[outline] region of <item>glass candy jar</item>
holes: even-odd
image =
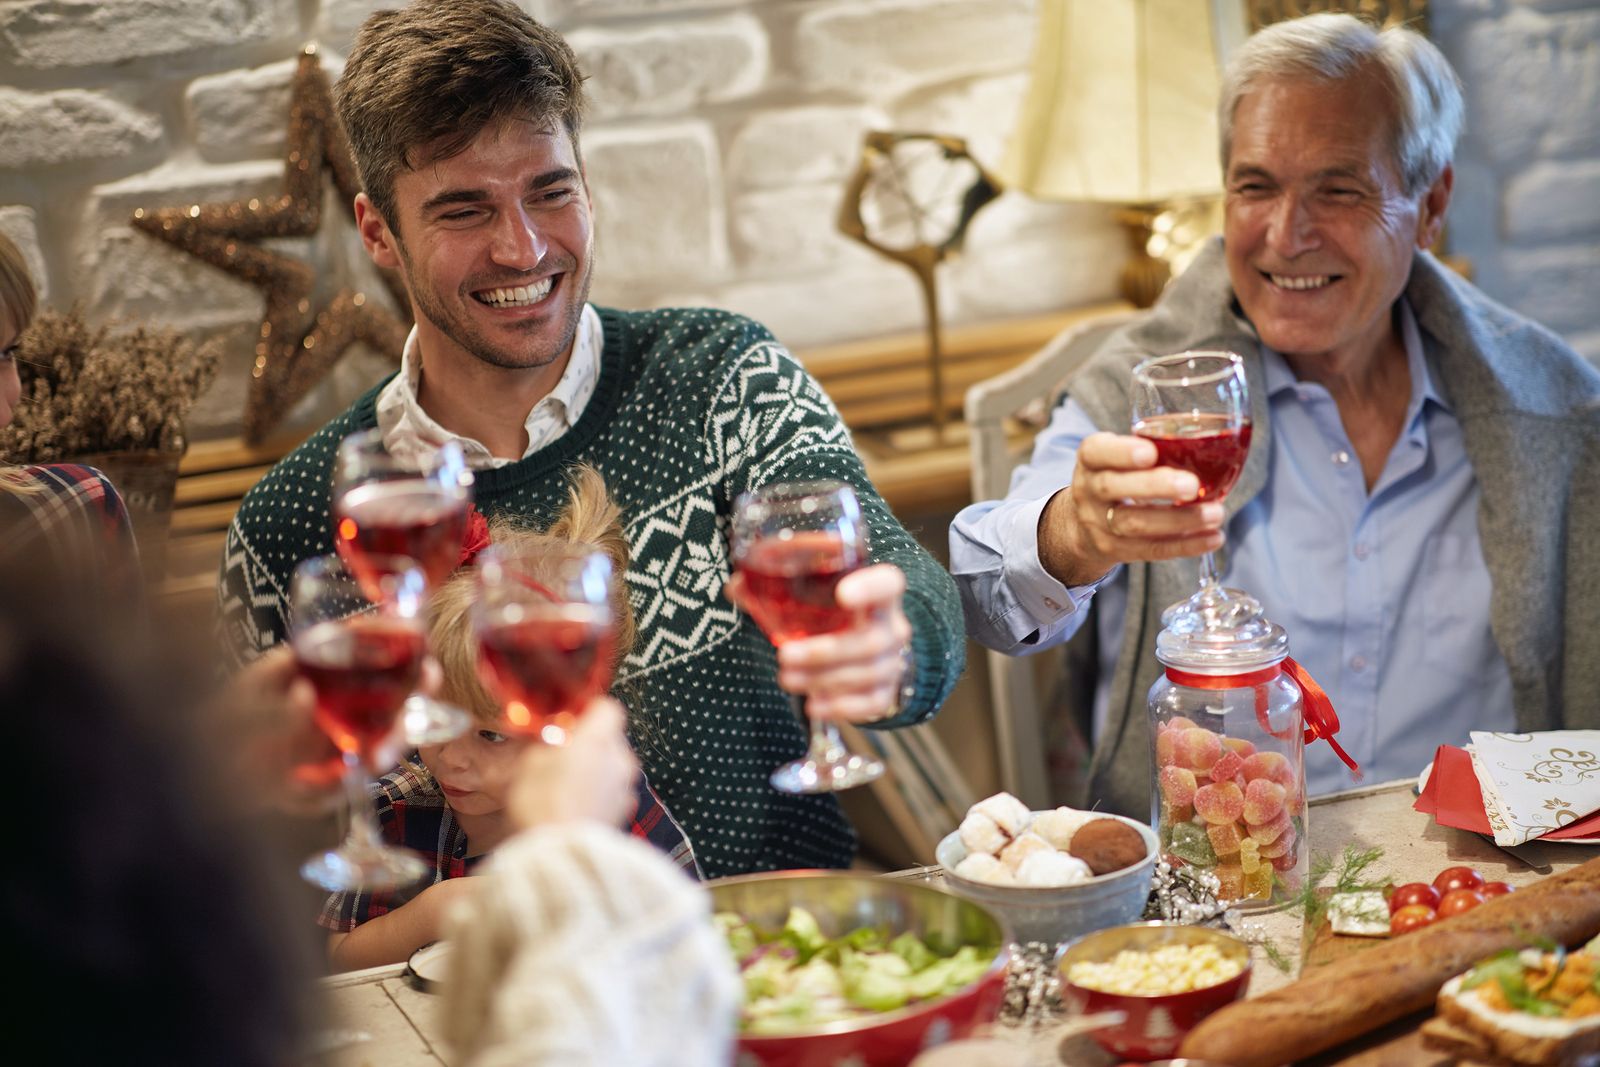
[[[1209,870],[1219,879],[1219,900],[1247,907],[1278,903],[1298,892],[1306,878],[1308,853],[1303,745],[1317,736],[1331,739],[1339,724],[1325,696],[1288,654],[1288,638],[1283,628],[1263,618],[1258,604],[1246,595],[1243,608],[1224,627],[1187,624],[1170,614],[1156,641],[1157,657],[1166,669],[1149,692],[1156,827],[1167,862]]]

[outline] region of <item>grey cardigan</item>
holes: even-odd
[[[1508,665],[1517,722],[1521,731],[1600,727],[1600,441],[1600,373],[1551,332],[1503,308],[1424,252],[1417,254],[1405,292],[1445,394],[1461,424],[1466,450],[1482,491],[1478,521],[1484,559],[1491,576],[1491,630]],[[1235,303],[1218,238],[1174,281],[1150,315],[1114,334],[1069,384],[1068,391],[1101,429],[1127,433],[1130,425],[1128,387],[1132,365],[1149,355],[1201,348],[1227,348],[1245,356],[1255,430],[1246,467],[1226,501],[1229,518],[1259,492],[1265,479],[1272,435],[1258,337]],[[1197,560],[1129,565],[1129,597],[1121,652],[1111,684],[1106,727],[1095,745],[1085,795],[1070,799],[1142,819],[1150,812],[1150,755],[1145,696],[1162,669],[1153,653],[1161,609],[1191,592],[1197,579]],[[1094,687],[1078,684],[1067,699],[1085,699]],[[1087,723],[1087,707],[1067,709]]]

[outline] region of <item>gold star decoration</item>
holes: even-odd
[[[303,49],[292,81],[284,194],[274,198],[134,211],[133,226],[263,290],[266,299],[243,418],[244,439],[255,445],[318,383],[352,344],[362,340],[382,354],[398,360],[410,325],[359,291],[343,288],[313,315],[311,304],[315,273],[311,265],[254,243],[264,239],[315,235],[322,222],[323,172],[328,171],[344,203],[350,204],[361,186],[346,136],[333,111],[331,86],[312,43]],[[410,306],[397,275],[384,270],[383,281],[404,314]]]

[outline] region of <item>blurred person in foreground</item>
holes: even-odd
[[[1162,669],[1153,652],[1162,610],[1195,589],[1199,553],[1226,545],[1222,583],[1248,590],[1289,634],[1292,653],[1328,691],[1344,725],[1338,739],[1374,781],[1416,776],[1442,743],[1465,744],[1469,732],[1600,727],[1600,555],[1590,547],[1600,520],[1600,374],[1552,333],[1495,303],[1427,252],[1440,232],[1455,180],[1451,159],[1464,116],[1459,81],[1438,48],[1408,29],[1376,30],[1347,15],[1316,15],[1277,24],[1251,36],[1226,66],[1219,110],[1225,194],[1225,232],[1170,286],[1150,315],[1114,335],[1075,377],[1003,501],[980,502],[959,513],[951,529],[952,562],[971,635],[990,647],[1021,656],[1070,642],[1068,713],[1094,737],[1085,795],[1125,815],[1148,816],[1150,799],[1147,690]],[[1157,465],[1154,445],[1129,434],[1131,368],[1147,356],[1220,347],[1244,357],[1254,430],[1245,471],[1224,502],[1197,503],[1194,474]],[[1308,747],[1305,768],[1312,793],[1347,787],[1351,779],[1326,745]]]
[[[140,580],[137,551],[129,515],[121,497],[100,470],[78,464],[0,465],[0,564],[19,560],[53,568],[87,595],[120,597],[137,595]],[[0,233],[0,429],[10,425],[23,396],[17,361],[23,357],[22,337],[33,320],[38,304],[37,290],[19,248]]]
[[[39,568],[0,563],[0,675],[14,752],[13,784],[30,822],[26,861],[12,863],[0,886],[6,962],[20,978],[9,995],[11,1012],[51,1064],[158,1063],[175,1067],[279,1067],[311,1061],[320,1017],[315,944],[290,915],[296,857],[274,846],[257,800],[275,798],[281,763],[240,758],[259,748],[316,749],[315,727],[295,716],[226,717],[206,697],[210,666],[181,655],[137,614],[63,595],[60,583]],[[511,832],[455,919],[460,925],[447,994],[451,1035],[464,1064],[626,1064],[693,1067],[727,1061],[738,1004],[737,979],[704,891],[659,850],[614,828],[634,807],[636,769],[619,704],[603,698],[588,709],[565,747],[536,746],[521,758],[508,790]],[[226,710],[247,699],[276,706],[242,673],[219,698]]]
[[[711,308],[618,311],[590,305],[595,217],[578,138],[586,99],[576,57],[561,37],[504,0],[420,0],[398,11],[377,11],[362,25],[334,94],[365,188],[355,201],[356,224],[374,262],[400,271],[417,318],[398,371],[280,462],[246,497],[229,531],[219,589],[222,630],[237,654],[246,659],[285,639],[288,578],[298,561],[328,551],[334,540],[328,488],[334,451],[345,434],[377,426],[394,457],[420,456],[456,439],[475,469],[475,503],[487,518],[547,526],[564,501],[567,469],[580,462],[599,470],[621,511],[631,562],[626,578],[639,635],[616,680],[629,705],[630,735],[651,782],[683,826],[707,876],[777,868],[846,866],[853,858],[855,835],[834,795],[782,795],[768,784],[771,770],[806,750],[806,728],[792,713],[784,690],[806,694],[811,715],[883,726],[917,723],[935,713],[962,670],[965,648],[954,585],[875,493],[835,407],[808,373],[761,325]],[[872,564],[843,578],[836,593],[856,619],[848,630],[774,647],[728,597],[728,523],[737,494],[772,482],[836,479],[853,485],[870,531]]]
[[[126,604],[77,597],[45,566],[14,560],[0,564],[0,690],[5,696],[8,743],[15,754],[9,782],[26,825],[26,840],[0,885],[6,962],[14,976],[7,1011],[40,1059],[53,1063],[145,1063],[279,1067],[298,1062],[309,1027],[314,942],[294,935],[284,905],[294,861],[276,852],[231,805],[236,783],[223,787],[228,756],[199,731],[210,718],[193,714],[204,691],[202,665],[178,658]]]

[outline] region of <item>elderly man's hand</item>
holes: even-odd
[[[1120,563],[1194,557],[1222,546],[1224,510],[1220,501],[1196,503],[1199,481],[1191,471],[1156,466],[1157,454],[1154,444],[1136,436],[1095,433],[1082,441],[1071,483],[1056,493],[1041,513],[1038,530],[1039,557],[1047,572],[1069,587],[1088,585]]]
[[[778,684],[788,692],[805,695],[807,714],[815,718],[862,723],[883,719],[897,710],[906,670],[904,650],[910,647],[911,627],[900,605],[906,586],[904,574],[894,565],[883,562],[846,575],[835,588],[839,605],[852,611],[855,620],[848,628],[833,633],[788,641],[778,649]],[[727,596],[742,609],[750,612],[749,594],[741,575],[736,573],[727,584]]]

